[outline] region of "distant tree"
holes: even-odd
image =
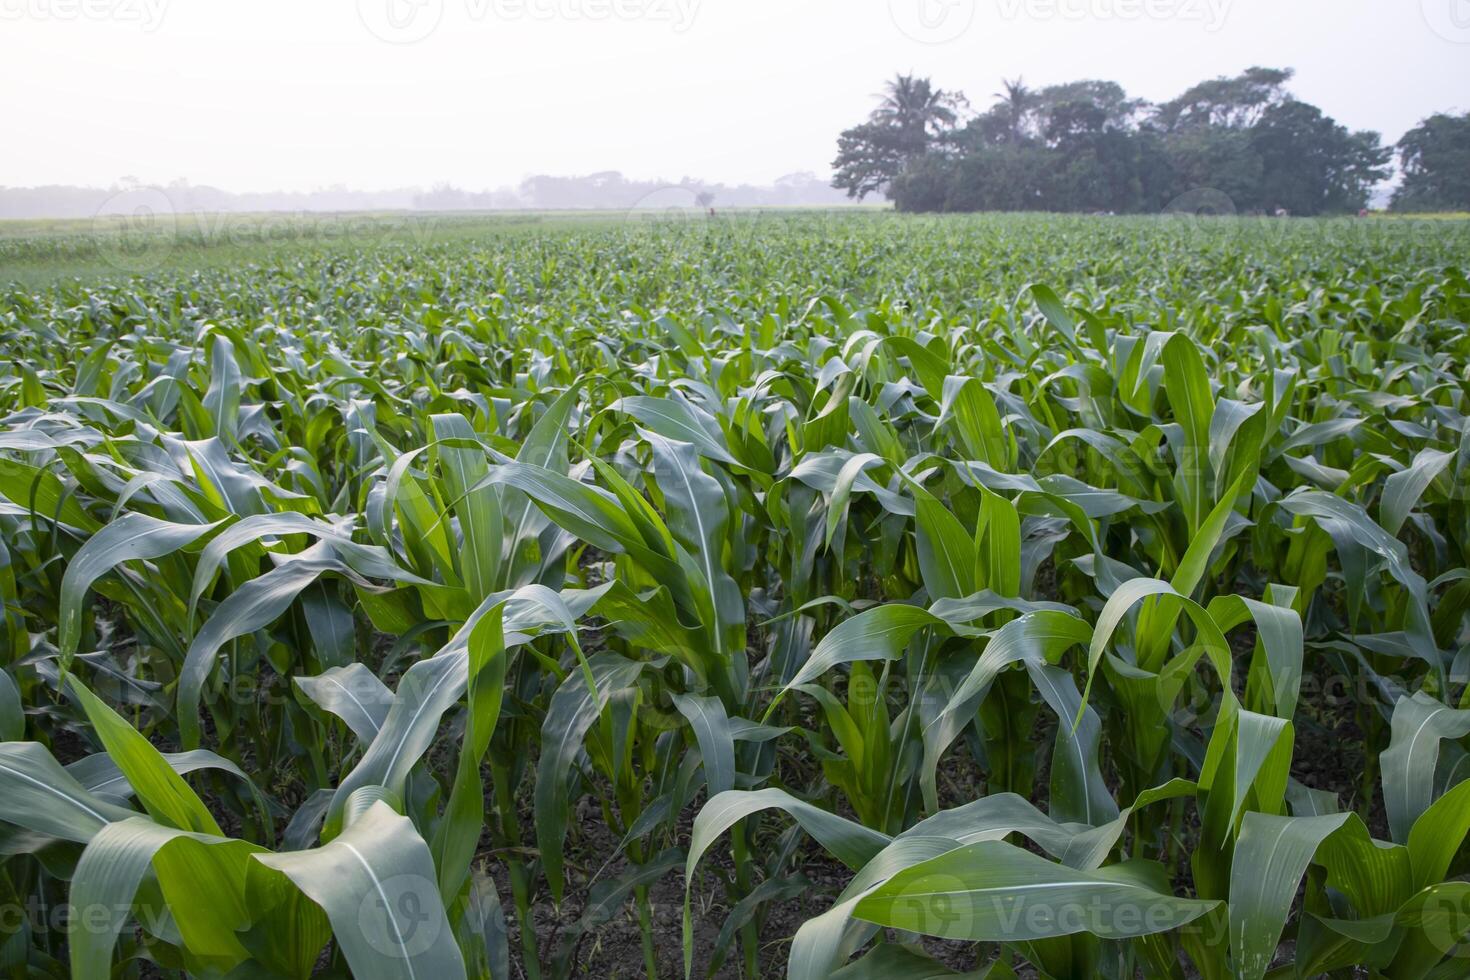
[[[1006,121],[1006,141],[1015,144],[1022,142],[1025,134],[1024,128],[1027,116],[1033,102],[1033,93],[1024,83],[1023,78],[1019,76],[1013,80],[1002,79],[1002,91],[993,94],[998,101],[995,106],[998,115]]]
[[[949,142],[960,151],[972,150],[984,147],[1014,143],[1015,130],[1009,107],[1002,103],[997,103],[988,110],[970,119],[965,125],[950,136]]]
[[[1086,137],[1108,131],[1131,129],[1139,110],[1144,104],[1141,100],[1129,99],[1121,86],[1112,81],[1083,80],[1046,87],[1031,97],[1031,108],[1035,118],[1034,127],[1049,145],[1058,145],[1078,136]]]
[[[905,144],[899,132],[892,127],[869,121],[844,131],[838,137],[838,155],[833,164],[834,174],[832,186],[845,190],[849,198],[863,199],[868,194],[887,190],[909,161],[923,155]]]
[[[956,186],[955,169],[959,160],[937,154],[929,154],[912,163],[894,178],[889,191],[898,210],[913,212],[935,212],[967,209],[955,206],[949,199],[952,187]]]
[[[1252,149],[1250,132],[1221,127],[1200,126],[1163,136],[1161,144],[1170,174],[1165,201],[1161,202],[1161,210],[1180,196],[1206,189],[1221,193],[1230,199],[1238,212],[1256,207],[1256,192],[1261,182],[1263,167],[1260,156]]]
[[[1404,179],[1392,198],[1391,208],[1399,211],[1470,210],[1470,113],[1459,115],[1437,114],[1423,120],[1396,144]]]
[[[929,79],[899,74],[886,83],[881,103],[872,116],[872,121],[891,125],[902,131],[907,142],[923,149],[931,139],[939,137],[956,123],[959,111],[966,103],[961,93],[935,89]]]
[[[1270,107],[1288,99],[1285,86],[1294,75],[1293,69],[1276,69],[1253,67],[1235,77],[1221,77],[1199,83],[1176,98],[1158,106],[1154,121],[1168,132],[1193,127],[1214,127],[1234,129],[1247,129],[1254,125]]]
[[[1055,205],[1054,175],[1048,164],[1049,152],[1040,146],[1005,144],[982,154],[962,157],[954,163],[954,178],[946,199],[947,209],[959,211],[990,210],[1014,211],[1063,210]]]
[[[1307,215],[1358,210],[1366,206],[1373,186],[1386,178],[1392,151],[1382,145],[1377,132],[1352,133],[1310,104],[1291,99],[1269,106],[1251,130],[1251,148],[1261,159],[1261,177],[1252,205],[1268,210],[1284,208],[1293,214]]]
[[[921,157],[952,129],[964,104],[963,94],[934,88],[929,79],[900,74],[887,83],[879,106],[871,113],[868,121],[844,131],[839,137],[838,155],[833,164],[834,172],[833,186],[845,190],[849,197],[861,199],[870,193],[886,190],[908,164]]]
[[[934,90],[902,75],[889,89],[890,97],[865,125],[842,134],[839,184],[863,192],[884,187],[901,210],[950,210],[1161,211],[1190,196],[1208,193],[1212,202],[1228,201],[1235,212],[1285,209],[1294,214],[1347,213],[1365,206],[1374,185],[1386,178],[1390,152],[1373,132],[1351,132],[1314,106],[1293,98],[1286,89],[1292,70],[1254,67],[1236,76],[1211,79],[1156,107],[1130,97],[1117,82],[1087,79],[1031,90],[1022,79],[1004,80],[992,106],[956,130],[949,114],[931,116],[924,111]],[[1446,135],[1454,128],[1443,124],[1415,149],[1464,172],[1462,146]],[[900,114],[898,105],[917,107]]]

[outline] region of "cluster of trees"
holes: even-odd
[[[1397,145],[1404,180],[1394,195],[1393,208],[1411,211],[1452,211],[1470,210],[1470,112],[1457,116],[1442,114],[1433,115],[1408,132]]]
[[[1033,89],[1019,79],[1005,82],[988,110],[974,114],[962,93],[935,88],[928,79],[901,74],[888,84],[883,100],[867,121],[841,133],[833,183],[856,199],[881,191],[905,211],[1016,210],[1158,212],[1208,191],[1212,202],[1227,201],[1236,212],[1318,214],[1356,211],[1366,206],[1374,187],[1389,176],[1393,152],[1374,131],[1353,132],[1286,90],[1293,71],[1257,67],[1236,76],[1202,82],[1171,101],[1155,105],[1131,97],[1115,82],[1087,80]],[[1469,116],[1435,116],[1404,137],[1398,147],[1405,177],[1394,204],[1411,209],[1469,207],[1466,144]]]

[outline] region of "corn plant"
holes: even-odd
[[[1470,285],[1459,263],[1470,240],[1463,223],[860,216],[542,226],[433,240],[262,253],[254,265],[0,289],[0,922],[0,963],[23,976],[568,977],[577,975],[867,977],[1459,977],[1466,973],[1470,865]]]

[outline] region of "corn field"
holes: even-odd
[[[859,216],[745,216],[522,229],[513,234],[286,248],[247,263],[0,287],[0,963],[9,977],[555,978],[576,976],[866,978],[1464,978],[1470,969],[1470,414],[1470,225],[1458,222]]]

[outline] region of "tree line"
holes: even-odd
[[[1253,67],[1237,76],[1206,80],[1163,104],[1132,98],[1115,82],[1090,79],[1033,89],[1019,79],[1004,82],[985,111],[973,112],[963,93],[936,88],[928,78],[900,74],[887,84],[881,102],[866,121],[840,133],[833,185],[856,199],[882,192],[902,211],[1061,211],[1152,212],[1191,207],[1203,194],[1212,208],[1244,213],[1328,214],[1354,212],[1366,207],[1375,187],[1390,176],[1396,153],[1403,180],[1391,200],[1394,210],[1470,210],[1470,115],[1432,115],[1390,147],[1373,131],[1352,131],[1287,91],[1293,70]]]

